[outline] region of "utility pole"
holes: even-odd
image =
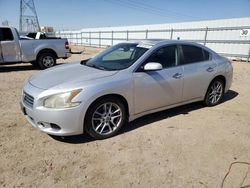
[[[40,27],[36,11],[34,3],[34,0],[20,0],[20,12],[19,27],[19,31],[21,32],[25,32],[40,31]]]

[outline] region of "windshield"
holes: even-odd
[[[120,70],[128,68],[130,66],[149,49],[141,47],[136,47],[139,45],[135,43],[122,43],[117,45],[116,45],[102,52],[86,62],[85,65],[88,66],[104,70]]]

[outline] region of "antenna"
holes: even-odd
[[[40,31],[40,26],[39,24],[37,15],[34,3],[34,0],[20,0],[20,14],[19,27],[19,31],[22,32],[29,32]]]

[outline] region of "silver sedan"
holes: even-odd
[[[117,134],[120,129],[128,122],[147,114],[194,102],[201,101],[208,106],[213,106],[218,104],[231,85],[233,71],[232,66],[228,59],[222,57],[207,47],[194,43],[181,41],[159,40],[145,40],[147,41],[121,43],[107,49],[90,59],[75,63],[57,66],[41,72],[26,80],[22,94],[21,107],[24,114],[29,122],[36,128],[48,134],[61,136],[82,134],[85,131],[94,138],[99,139],[107,138]]]

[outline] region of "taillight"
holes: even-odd
[[[69,49],[69,44],[67,40],[65,43],[65,49]]]

